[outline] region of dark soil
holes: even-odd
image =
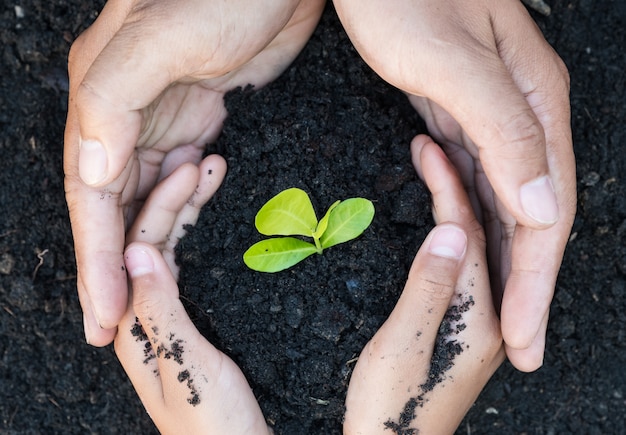
[[[278,80],[259,92],[244,90],[230,94],[226,101],[231,115],[218,142],[209,147],[226,157],[230,168],[224,185],[179,247],[182,297],[200,330],[240,364],[251,383],[267,417],[279,434],[340,434],[343,398],[355,357],[392,308],[406,278],[408,266],[431,225],[428,197],[409,162],[408,142],[423,126],[402,95],[375,76],[355,53],[329,7],[319,27],[297,62]],[[62,136],[67,96],[66,57],[72,40],[95,18],[103,2],[22,0],[19,17],[12,3],[0,9],[0,41],[3,47],[0,68],[0,205],[3,215],[0,232],[0,433],[156,433],[110,347],[98,350],[83,343],[81,313],[76,294],[72,238],[63,193]],[[625,29],[625,12],[621,0],[551,1],[553,15],[534,18],[570,68],[572,80],[572,120],[578,164],[579,210],[554,299],[544,366],[534,374],[521,374],[505,363],[490,382],[459,429],[458,433],[597,434],[621,433],[626,425],[626,185]],[[288,187],[300,187],[309,193],[319,215],[336,200],[360,195],[373,201],[377,211],[372,225],[358,240],[333,247],[285,272],[264,275],[247,270],[240,257],[248,246],[262,238],[253,227],[254,214],[268,198]]]

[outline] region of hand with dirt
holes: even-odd
[[[126,230],[155,184],[184,163],[198,164],[206,144],[214,140],[220,132],[226,113],[222,97],[229,90],[250,84],[259,87],[276,78],[298,54],[317,24],[324,5],[324,0],[282,0],[214,2],[187,0],[173,2],[126,0],[109,0],[93,25],[82,34],[72,46],[69,59],[70,92],[64,154],[65,188],[74,238],[78,273],[77,286],[83,311],[86,340],[93,345],[102,346],[112,342],[118,324],[127,304],[127,277],[122,265]]]
[[[532,371],[542,364],[550,302],[576,210],[575,164],[571,136],[569,101],[569,78],[566,68],[518,0],[424,0],[376,1],[336,0],[335,5],[345,29],[365,61],[385,80],[407,93],[413,105],[424,119],[433,138],[437,140],[458,170],[479,220],[485,227],[491,282],[496,294],[495,303],[500,312],[502,330],[508,358],[519,370]]]
[[[485,251],[486,247],[483,229],[473,213],[471,203],[458,174],[441,149],[426,136],[415,137],[412,146],[413,163],[432,193],[434,214],[437,225],[427,237],[415,258],[404,290],[390,316],[362,351],[351,378],[347,395],[344,434],[425,433],[453,433],[487,382],[505,357],[499,321],[493,304]]]
[[[201,207],[209,200],[221,184],[227,167],[220,156],[208,156],[198,167],[188,163],[181,166],[154,188],[127,235],[128,246],[125,252],[125,264],[132,283],[128,307],[119,324],[115,342],[115,351],[149,414],[162,434],[196,433],[237,434],[271,434],[249,384],[236,364],[207,341],[197,330],[188,316],[179,298],[173,249],[177,241],[184,233],[184,226],[195,223]]]

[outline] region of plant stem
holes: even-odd
[[[318,254],[322,254],[323,250],[323,249],[319,240],[319,238],[315,237],[313,237],[317,251]]]

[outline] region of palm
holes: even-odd
[[[127,177],[122,176],[119,184],[122,191],[122,204],[124,208],[126,225],[132,224],[134,217],[157,182],[166,177],[182,164],[187,162],[195,164],[199,163],[206,143],[213,141],[219,133],[226,114],[223,102],[223,93],[207,90],[198,84],[190,85],[178,84],[168,89],[161,98],[142,111],[144,126],[135,152],[131,157],[131,164],[126,166]]]

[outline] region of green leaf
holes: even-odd
[[[316,231],[311,235],[315,239],[319,239],[327,229],[329,218],[332,211],[341,201],[338,200],[330,206],[323,218],[320,220],[317,226]]]
[[[296,188],[291,188],[281,192],[268,201],[258,212],[255,219],[255,223],[256,227],[261,234],[268,235],[301,235],[311,237],[317,226],[317,219],[309,197],[303,190]]]
[[[288,268],[296,264],[317,251],[313,244],[291,237],[282,237],[263,240],[253,245],[244,253],[243,258],[245,264],[250,268],[257,271],[266,272],[277,272]]]
[[[327,229],[321,238],[321,244],[324,249],[353,239],[357,237],[369,226],[373,219],[374,215],[374,207],[371,201],[363,198],[351,198],[342,202],[333,209],[330,215]]]

